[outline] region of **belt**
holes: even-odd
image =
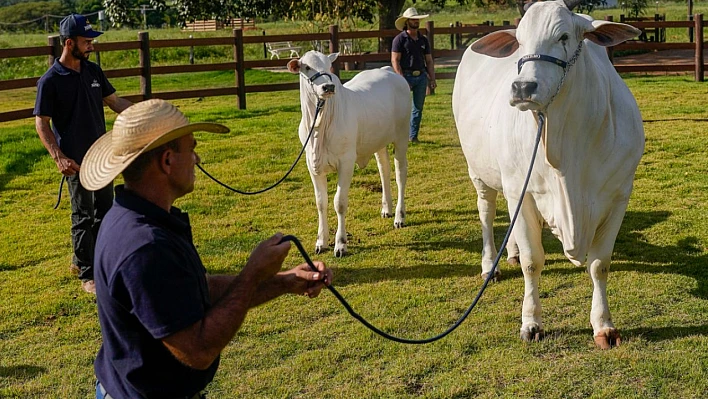
[[[419,76],[424,72],[421,70],[404,70],[404,74],[410,74],[415,77]]]
[[[103,386],[100,382],[97,382],[97,386],[103,398],[104,399],[113,399],[113,397],[107,393],[107,392]],[[206,399],[206,393],[202,392],[200,392],[188,398],[186,396],[185,399]]]

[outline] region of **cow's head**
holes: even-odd
[[[315,51],[309,51],[299,59],[293,59],[288,62],[288,70],[292,73],[300,74],[301,79],[306,81],[319,99],[327,99],[335,94],[336,83],[338,78],[333,73],[332,64],[337,57],[339,53],[333,53],[328,55]]]
[[[564,65],[573,59],[574,54],[582,55],[581,41],[587,39],[601,46],[613,46],[640,34],[639,30],[629,25],[602,21],[594,21],[590,17],[573,13],[563,1],[536,2],[528,10],[516,29],[493,32],[472,44],[471,49],[476,52],[499,58],[510,56],[516,52],[519,59],[518,77],[512,83],[510,104],[522,110],[541,110],[546,108],[559,89],[569,66]]]

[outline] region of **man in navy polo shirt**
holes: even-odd
[[[89,148],[105,131],[104,103],[118,114],[133,103],[118,96],[99,66],[89,61],[88,56],[94,50],[92,40],[103,33],[94,30],[83,15],[71,14],[60,22],[60,40],[63,47],[61,56],[38,81],[37,97],[34,110],[36,129],[42,142],[68,183],[71,199],[71,229],[73,252],[71,271],[77,273],[82,282],[82,288],[87,292],[95,294],[93,275],[93,256],[96,235],[102,219],[112,204],[112,186],[94,193],[86,190],[81,186],[78,172],[84,156]]]
[[[410,125],[409,142],[419,143],[418,135],[422,118],[422,113],[428,84],[432,90],[436,87],[434,64],[428,39],[419,33],[420,20],[429,16],[418,14],[415,8],[410,7],[395,22],[396,27],[403,31],[394,38],[392,45],[391,62],[395,72],[403,76],[407,81],[413,93],[412,110]]]
[[[332,279],[332,271],[321,262],[313,262],[318,271],[312,271],[306,262],[284,272],[280,269],[291,245],[279,233],[257,245],[238,275],[208,275],[195,247],[188,215],[172,204],[194,190],[195,166],[200,162],[193,131],[225,133],[229,128],[215,123],[192,123],[173,105],[163,100],[151,99],[132,106],[117,117],[112,131],[97,140],[87,153],[80,174],[84,186],[91,190],[102,189],[122,172],[125,184],[117,186],[114,205],[107,214],[99,232],[96,247],[96,270],[97,306],[103,341],[94,365],[97,378],[96,399],[204,399],[203,391],[212,380],[219,366],[220,354],[244,322],[249,309],[285,294],[305,295],[314,299]]]

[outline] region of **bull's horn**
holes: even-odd
[[[572,10],[581,3],[582,3],[583,0],[563,0],[565,4],[569,10]]]

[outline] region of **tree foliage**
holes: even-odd
[[[14,31],[38,31],[46,29],[45,23],[50,22],[50,30],[58,21],[53,18],[46,20],[42,17],[49,14],[58,15],[66,15],[69,11],[58,1],[44,1],[42,2],[32,2],[20,3],[0,8],[0,20],[4,23],[0,26],[3,30]],[[33,22],[24,23],[31,20]]]

